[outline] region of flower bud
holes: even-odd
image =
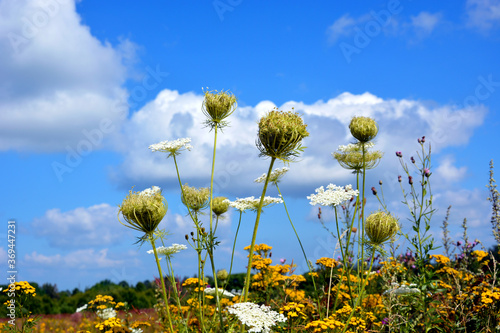
[[[224,120],[228,117],[235,111],[236,107],[236,97],[232,94],[227,92],[221,91],[222,92],[214,91],[211,92],[207,91],[205,93],[205,98],[203,102],[202,107],[203,112],[207,118],[206,122],[207,126],[214,127],[218,125],[221,127],[227,126],[228,123]]]
[[[408,179],[410,185],[414,184],[413,183],[413,177],[411,176],[409,176]]]
[[[221,269],[223,270],[219,270],[216,274],[217,279],[221,281],[226,281],[229,276],[229,275],[226,269]]]
[[[425,143],[425,136],[422,136],[421,141],[423,143]]]
[[[185,238],[188,242],[189,240],[189,235],[187,234],[186,233]]]
[[[379,180],[379,185],[382,185],[383,184],[382,180]]]
[[[358,232],[357,231],[357,228],[356,227],[352,227],[351,231],[354,233]]]
[[[134,192],[130,191],[128,196],[123,201],[119,207],[119,211],[122,215],[127,224],[123,224],[132,229],[143,232],[147,234],[152,234],[155,230],[167,212],[167,204],[158,187],[151,188],[142,192]]]
[[[351,121],[349,127],[351,133],[355,138],[361,142],[368,142],[375,138],[378,132],[378,126],[376,122],[372,118],[366,117],[354,117]]]
[[[428,177],[426,178],[430,177],[431,173],[432,174],[428,168],[424,168],[424,173],[425,177]]]
[[[302,139],[310,135],[306,129],[307,126],[297,112],[285,112],[274,109],[260,119],[257,144],[261,156],[266,156],[279,159],[288,162],[299,156],[302,149],[301,145]]]
[[[385,242],[391,238],[396,234],[399,229],[399,225],[397,219],[391,215],[386,213],[382,211],[378,211],[373,213],[366,218],[365,225],[365,229],[366,233],[372,244],[376,245],[380,245]]]
[[[183,204],[190,209],[196,212],[207,207],[210,194],[209,188],[200,188],[198,189],[194,187],[190,187],[186,184],[182,186],[182,194],[181,199]]]
[[[415,164],[415,160],[413,156],[410,158],[412,163]]]
[[[402,158],[402,152],[400,151],[396,151],[396,156]]]
[[[375,187],[373,187],[371,188],[373,195],[377,195],[377,191]]]
[[[219,216],[227,212],[229,208],[229,202],[226,197],[216,197],[213,199],[212,208],[212,212],[217,216]]]
[[[400,174],[398,177],[398,182],[401,182],[402,181],[402,177]]]

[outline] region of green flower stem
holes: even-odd
[[[343,275],[347,269],[346,268],[346,258],[341,242],[341,235],[340,230],[338,224],[337,208],[334,206],[337,234],[339,247],[341,251],[341,255],[343,259],[344,264],[344,268],[342,273],[342,277]],[[332,266],[330,273],[330,277],[328,293],[327,313],[327,317],[328,317],[329,309],[329,303],[331,284],[333,271],[333,267]],[[334,305],[334,310],[336,310],[338,300],[338,296],[341,289],[337,288]],[[350,295],[351,295],[350,284],[348,282],[348,286]],[[348,281],[349,281],[350,275],[350,273],[347,277]]]
[[[275,184],[279,194],[283,201],[283,204],[288,218],[296,236],[307,264],[308,266],[309,272],[312,273],[312,266],[309,261],[306,254],[302,244],[299,236],[294,226],[291,218],[288,211],[284,197],[283,197],[277,182]],[[314,278],[315,277],[311,275],[315,292],[316,300],[318,307],[319,310],[320,306],[320,305],[318,293],[316,285]]]
[[[163,293],[165,305],[166,311],[167,309],[167,313],[170,329],[172,333],[176,331],[174,331],[170,313],[169,309],[169,305],[167,297],[166,289],[164,281],[163,275],[159,261],[157,252],[152,234],[149,234],[148,236],[152,246],[158,270],[159,273],[162,286]]]
[[[364,243],[365,237],[364,218],[365,196],[366,172],[366,167],[365,160],[366,152],[365,145],[363,142],[362,146],[363,166],[362,174],[363,173],[362,185],[361,212],[361,216],[358,220],[358,224],[361,228],[358,228],[358,244],[358,256],[359,254],[359,249],[361,246],[361,255],[358,260],[358,278],[360,284],[363,285],[364,259]],[[361,293],[358,297],[362,297]]]
[[[243,211],[240,211],[240,215],[238,224],[234,240],[233,245],[231,259],[230,263],[230,267],[228,275],[228,278],[226,279],[226,283],[224,284],[223,289],[226,289],[226,287],[229,282],[230,277],[231,275],[233,263],[234,256],[236,243],[239,230],[241,222],[242,216]]]
[[[346,320],[344,328],[341,333],[345,333],[347,329],[351,319],[360,303],[362,297],[361,297],[364,292],[365,288],[367,284],[363,282],[362,285],[361,291],[356,300],[356,302],[352,309],[352,310],[347,320]],[[370,273],[373,265],[376,250],[375,246],[372,251],[370,264],[369,266],[369,270],[368,270]]]
[[[220,299],[218,291],[218,283],[216,273],[215,264],[213,256],[214,248],[215,245],[213,241],[214,237],[215,231],[213,227],[213,215],[212,211],[213,207],[213,185],[215,165],[216,150],[217,136],[218,123],[215,121],[214,128],[214,143],[212,163],[211,177],[210,190],[210,226],[209,233],[210,242],[209,246],[210,248],[206,250],[209,254],[213,275],[215,289],[215,293],[216,305],[218,310],[220,321],[221,329],[224,333],[224,328],[221,308],[220,303]]]
[[[255,244],[258,228],[260,217],[262,211],[262,207],[264,202],[264,198],[266,193],[269,180],[276,157],[271,157],[271,162],[269,168],[260,200],[259,205],[257,209],[257,215],[254,227],[253,233],[252,240],[249,252],[249,258],[245,283],[243,295],[243,302],[247,302],[250,283],[252,263],[253,257],[253,251]]]

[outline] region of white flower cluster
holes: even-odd
[[[102,320],[106,320],[111,318],[116,317],[117,314],[115,310],[111,308],[105,308],[107,309],[97,310],[96,312],[97,316],[99,316]]]
[[[260,306],[250,302],[238,303],[228,307],[228,312],[237,316],[241,323],[250,327],[249,332],[258,332],[269,333],[272,326],[276,325],[276,322],[284,322],[288,319],[284,315],[270,309],[270,307],[263,305]]]
[[[158,254],[161,255],[170,256],[179,252],[182,250],[188,249],[186,245],[173,243],[171,246],[167,247],[161,246],[157,248],[156,249]],[[147,253],[149,254],[153,254],[155,250],[148,250]]]
[[[78,313],[86,309],[87,309],[88,305],[89,304],[87,304],[83,305],[83,306],[76,309],[76,313]]]
[[[163,141],[159,143],[150,145],[149,147],[153,152],[157,151],[162,152],[167,152],[171,154],[176,154],[179,150],[184,149],[190,150],[194,147],[190,144],[191,140],[190,138],[181,138],[183,139],[178,139],[171,141]]]
[[[131,333],[143,333],[143,330],[140,328],[129,328],[131,331]]]
[[[148,188],[139,193],[144,196],[152,196],[159,192],[161,192],[161,188],[157,186],[153,186],[150,188]]]
[[[337,150],[340,152],[345,153],[347,153],[355,151],[362,151],[362,144],[358,143],[354,143],[356,144],[340,145]],[[365,142],[364,145],[365,149],[373,148],[374,147],[374,143],[372,142]]]
[[[340,205],[343,202],[349,200],[353,197],[358,195],[359,191],[352,189],[352,185],[348,185],[344,187],[340,187],[332,184],[327,185],[327,190],[325,190],[323,186],[315,190],[316,194],[311,194],[311,196],[307,196],[307,199],[309,199],[311,205],[334,206]]]
[[[277,183],[279,181],[280,177],[284,175],[290,169],[287,167],[283,167],[281,168],[277,168],[273,171],[271,173],[269,180],[269,182],[273,183]],[[267,175],[265,172],[264,174],[256,179],[255,178],[255,182],[260,183],[261,183],[265,182]]]
[[[408,285],[404,284],[400,285],[397,283],[392,283],[392,289],[386,290],[383,294],[400,295],[411,294],[416,293],[420,293],[420,290],[418,289],[416,284],[412,284]]]
[[[234,294],[223,289],[218,289],[218,290],[219,295],[225,296],[229,298],[231,298],[235,296]],[[206,294],[211,295],[215,295],[216,293],[216,292],[215,288],[205,288],[204,291]]]
[[[258,207],[260,202],[260,198],[256,198],[253,196],[245,198],[237,198],[237,200],[233,201],[226,200],[228,201],[230,206],[242,212],[248,209],[257,210]],[[276,204],[283,203],[283,200],[280,198],[275,198],[268,196],[266,196],[265,198],[264,196],[263,207],[273,204]]]

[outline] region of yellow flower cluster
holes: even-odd
[[[478,250],[474,251],[473,250],[472,254],[477,257],[477,261],[480,262],[484,257],[488,256],[488,253],[484,251]]]
[[[96,324],[95,327],[96,328],[100,331],[105,331],[105,333],[109,333],[118,332],[113,328],[118,327],[116,328],[121,328],[122,326],[121,319],[114,317],[107,319],[104,322]]]
[[[441,264],[445,265],[450,262],[450,259],[448,257],[441,255],[430,255],[430,259],[435,258],[438,263]]]
[[[316,264],[320,265],[326,268],[331,268],[335,267],[339,264],[336,260],[332,258],[322,257],[316,261]]]
[[[307,317],[306,313],[304,312],[305,308],[305,305],[303,304],[292,302],[288,302],[285,306],[281,307],[279,312],[284,315],[289,319],[294,318],[296,318],[300,316],[302,319],[306,319]]]
[[[29,296],[35,297],[36,295],[36,289],[32,286],[26,281],[21,281],[19,282],[15,282],[15,287],[16,293],[17,295],[17,291],[23,291],[21,292]],[[13,291],[11,290],[9,285],[9,287],[3,290],[4,293],[7,293]]]
[[[112,296],[104,295],[100,295],[100,294],[96,296],[96,298],[88,303],[90,307],[91,308],[95,306],[96,306],[96,309],[103,309],[107,308],[107,305],[115,305],[116,303],[113,298]]]

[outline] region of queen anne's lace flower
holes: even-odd
[[[267,333],[271,331],[271,327],[276,325],[277,322],[284,322],[288,319],[284,315],[270,309],[270,307],[263,305],[260,306],[250,302],[238,303],[228,307],[228,312],[237,316],[241,323],[250,327],[249,332],[260,332]]]
[[[234,297],[235,295],[232,293],[223,289],[218,289],[218,291],[219,295],[220,295],[230,298]],[[211,295],[215,295],[216,293],[216,292],[215,288],[205,288],[204,291],[206,294]]]
[[[111,308],[105,308],[107,309],[97,310],[96,312],[97,316],[101,318],[103,320],[105,320],[116,317],[117,314],[115,310]]]
[[[353,197],[358,195],[359,191],[352,189],[352,185],[348,185],[344,187],[340,187],[332,184],[327,185],[327,190],[325,190],[323,186],[315,190],[316,194],[312,194],[306,198],[310,200],[310,205],[334,206],[340,205],[341,203],[350,199]]]
[[[183,149],[191,150],[193,148],[190,144],[191,140],[190,138],[181,138],[183,139],[179,139],[171,141],[163,141],[159,143],[150,145],[149,147],[153,152],[157,151],[169,153],[169,157],[175,155],[179,154],[179,152]]]
[[[171,246],[167,247],[161,246],[156,249],[158,254],[161,255],[170,256],[179,252],[182,250],[188,249],[186,245],[173,243]],[[152,250],[147,251],[148,254],[152,254],[155,252]]]
[[[230,206],[239,210],[242,212],[248,209],[255,210],[257,210],[258,207],[260,202],[260,198],[254,198],[254,196],[250,196],[252,197],[242,198],[238,198],[237,200],[233,201],[232,202],[228,200]],[[280,198],[274,198],[269,196],[265,196],[267,197],[264,197],[263,207],[273,204],[276,204],[283,203],[283,200]]]
[[[148,188],[139,193],[142,195],[147,196],[152,196],[156,194],[157,193],[161,193],[161,188],[157,186],[152,186],[152,188]]]
[[[86,309],[87,309],[88,305],[89,304],[87,304],[83,305],[83,306],[76,309],[76,313],[78,313]]]
[[[400,285],[397,283],[392,283],[392,289],[386,290],[383,294],[400,295],[411,294],[416,293],[420,293],[421,291],[417,288],[415,287],[418,285],[414,284],[406,285],[407,284]]]
[[[276,168],[271,174],[269,180],[269,182],[273,183],[277,183],[280,179],[289,169],[288,167],[285,167],[281,168]],[[255,182],[260,183],[261,183],[265,182],[267,175],[265,172],[264,174],[256,179],[255,178]]]

